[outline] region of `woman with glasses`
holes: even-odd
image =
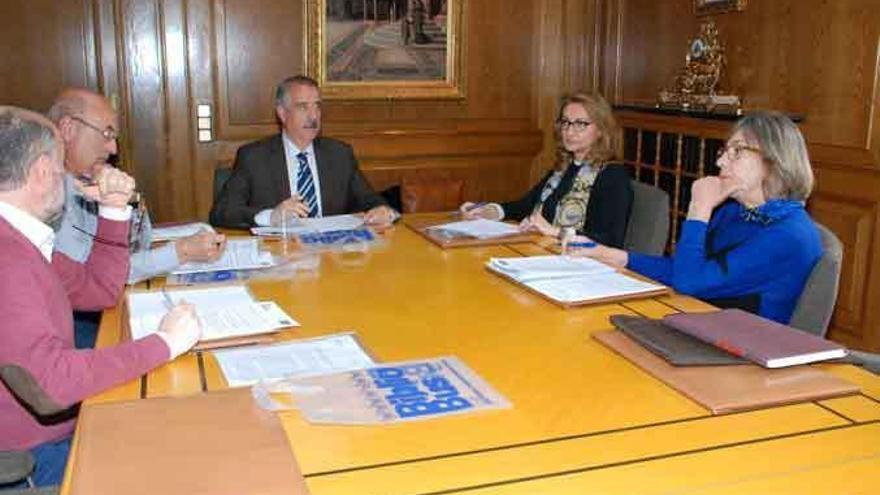
[[[788,323],[806,281],[822,250],[819,232],[803,206],[812,189],[813,176],[804,140],[796,125],[785,115],[773,112],[757,112],[739,120],[718,156],[719,176],[705,177],[694,182],[688,213],[673,257],[647,256],[601,245],[576,252],[616,266],[623,266],[671,286],[678,292],[696,296],[720,307],[738,307],[782,323]]]
[[[465,203],[459,208],[464,218],[510,219],[520,221],[520,228],[525,231],[536,231],[547,236],[559,237],[569,229],[609,246],[622,246],[633,197],[632,187],[627,169],[612,162],[618,148],[619,131],[609,104],[598,94],[576,93],[562,98],[556,124],[557,152],[554,170],[550,172],[523,197],[515,201],[500,203]]]

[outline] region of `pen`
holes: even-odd
[[[485,201],[482,201],[475,203],[466,208],[465,209],[466,213],[468,211],[472,211],[488,204],[489,203]]]
[[[570,242],[566,244],[566,247],[573,248],[593,248],[597,247],[597,243],[595,242],[589,241],[591,242]]]
[[[174,302],[172,300],[165,287],[163,287],[160,291],[163,298],[163,301],[165,305],[167,310],[171,310],[174,306]]]

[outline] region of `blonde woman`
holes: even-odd
[[[500,203],[464,203],[460,209],[464,218],[510,219],[520,221],[520,228],[525,231],[535,231],[548,236],[559,237],[563,228],[572,228],[578,233],[606,245],[622,247],[633,196],[632,188],[627,168],[614,163],[620,134],[609,104],[598,94],[576,93],[562,98],[556,122],[557,152],[555,168],[549,173],[523,197],[515,201]]]
[[[816,227],[804,207],[812,188],[813,176],[804,140],[796,125],[785,115],[774,112],[757,112],[739,120],[718,156],[719,176],[705,177],[694,182],[689,210],[673,257],[648,256],[600,245],[594,248],[578,250],[574,253],[596,258],[616,266],[623,266],[671,286],[679,292],[702,298],[720,307],[738,307],[782,323],[788,323],[811,270],[821,255],[821,241]]]

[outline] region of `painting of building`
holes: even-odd
[[[445,80],[447,73],[448,28],[447,17],[447,0],[326,0],[324,40],[326,63],[326,77],[328,82],[409,81],[430,81]]]

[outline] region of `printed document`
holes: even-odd
[[[573,303],[606,298],[624,296],[663,289],[662,285],[644,281],[616,272],[608,272],[576,277],[543,279],[523,282],[524,285],[554,300],[564,303]]]
[[[542,256],[499,258],[491,258],[488,264],[490,268],[506,275],[520,282],[536,280],[586,276],[614,272],[613,268],[598,261],[588,258],[559,255],[548,255]]]
[[[226,286],[207,288],[128,293],[127,299],[130,330],[133,341],[156,332],[162,319],[172,305],[184,301],[195,306],[196,312],[202,324],[203,335],[201,341],[210,341],[228,338],[268,333],[281,328],[300,325],[274,302],[270,301],[261,302],[255,301],[245,286]]]
[[[198,262],[186,263],[171,273],[175,274],[205,272],[225,270],[235,270],[263,268],[273,266],[274,262],[270,251],[259,251],[259,239],[235,239],[227,241],[225,250],[220,259],[214,262]]]
[[[354,334],[349,332],[312,339],[293,341],[277,344],[216,351],[215,356],[230,387],[247,386],[262,381],[270,381],[295,376],[305,376],[354,370],[374,366],[374,362],[360,344]]]
[[[151,231],[151,238],[152,242],[168,241],[175,240],[191,236],[203,231],[214,232],[214,229],[206,223],[200,222],[177,225],[173,225],[164,227],[153,227]]]
[[[428,227],[427,230],[434,232],[442,236],[451,238],[460,237],[468,237],[480,239],[488,239],[517,234],[521,233],[516,226],[504,222],[484,219],[471,220],[459,221]]]
[[[356,229],[364,224],[363,216],[359,215],[345,214],[341,215],[334,215],[317,218],[300,218],[288,226],[288,232],[293,235],[308,233]],[[283,233],[283,228],[279,226],[266,226],[264,227],[253,227],[251,230],[252,234],[259,236],[281,236]]]

